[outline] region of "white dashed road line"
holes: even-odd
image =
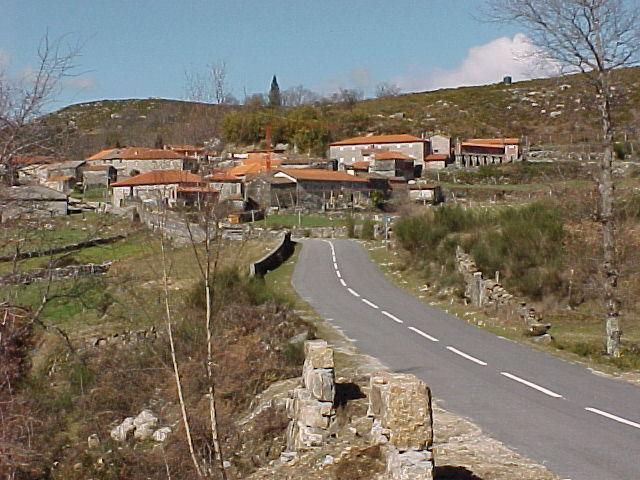
[[[352,288],[348,288],[349,293],[356,297],[360,297],[360,294],[359,294],[354,290]]]
[[[341,274],[339,270],[336,270],[336,274],[338,278],[342,278]]]
[[[624,424],[640,429],[640,424],[609,413],[592,407],[586,407],[585,410],[605,417]]]
[[[340,283],[341,283],[343,287],[347,287],[347,285],[345,281],[341,278],[340,279]]]
[[[409,329],[410,330],[423,337],[433,342],[438,342],[440,341],[436,338],[414,327],[408,327]]]
[[[338,268],[338,266],[336,262],[334,261],[333,265],[335,270],[339,269]]]
[[[475,363],[486,367],[487,363],[474,357],[459,350],[451,346],[447,346],[446,348],[450,351],[462,357]]]
[[[563,398],[563,396],[557,393],[533,383],[514,375],[507,372],[499,372],[504,376],[529,387],[539,391],[549,396],[556,398]]]
[[[402,324],[404,323],[403,320],[402,320],[386,311],[382,311],[381,313],[391,319],[397,323]]]
[[[375,309],[379,309],[379,307],[375,304],[366,299],[362,299],[363,302],[369,306]]]

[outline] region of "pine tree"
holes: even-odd
[[[274,107],[280,107],[282,103],[281,95],[279,86],[277,80],[276,76],[274,75],[272,80],[270,89],[269,94],[269,106]]]

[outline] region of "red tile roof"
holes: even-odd
[[[93,155],[86,160],[91,161],[111,159],[134,160],[147,160],[170,159],[183,159],[185,156],[174,151],[169,150],[141,147],[127,147],[125,148],[105,149]]]
[[[425,157],[425,161],[445,161],[449,159],[449,155],[443,154],[430,154]]]
[[[155,171],[146,172],[124,180],[113,183],[111,186],[116,187],[150,185],[175,184],[199,184],[203,183],[203,179],[199,176],[186,171],[178,170],[153,170]]]
[[[515,145],[520,144],[520,139],[516,138],[476,138],[474,139],[468,139],[463,143],[476,144],[497,145],[501,146],[508,145]]]
[[[373,144],[396,143],[407,143],[424,142],[423,139],[407,134],[393,134],[389,135],[383,135],[363,136],[351,138],[332,143],[331,146],[352,145],[366,145]]]
[[[343,171],[336,171],[320,169],[280,169],[279,171],[297,180],[316,181],[345,182],[367,182],[367,179],[349,174]]]
[[[375,160],[398,160],[413,161],[413,158],[400,152],[394,151],[383,151],[381,152],[377,152],[374,154]]]
[[[31,165],[52,164],[61,162],[62,160],[49,156],[36,155],[34,156],[16,156],[12,158],[11,162],[13,166],[21,167]]]
[[[352,169],[363,170],[368,170],[371,164],[367,161],[358,161],[351,164]]]

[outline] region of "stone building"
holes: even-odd
[[[35,217],[42,217],[46,218],[50,217],[68,215],[68,196],[64,193],[51,189],[41,185],[25,185],[21,186],[3,187],[0,191],[0,223],[16,218]]]
[[[287,179],[295,184],[295,205],[310,208],[339,208],[355,204],[367,202],[371,191],[368,178],[348,174],[348,172],[317,169],[282,169],[275,172],[273,177]]]
[[[502,138],[498,139],[470,139],[463,142],[457,141],[455,148],[455,163],[457,167],[462,168],[475,167],[516,162],[523,159],[520,150],[520,139],[516,138]]]
[[[58,176],[51,176],[42,182],[43,185],[59,192],[68,193],[73,189],[76,183],[75,177],[67,175],[62,175]]]
[[[109,187],[112,183],[117,181],[117,169],[111,165],[87,165],[82,170],[82,182],[84,188],[103,187]]]
[[[47,174],[49,178],[54,177],[71,177],[78,181],[82,180],[82,169],[86,163],[83,159],[78,161],[68,161],[57,163],[52,164],[47,167]]]
[[[365,158],[369,163],[369,172],[378,174],[389,177],[401,177],[407,180],[414,179],[414,159],[400,152],[384,150],[385,151],[372,151],[365,154]]]
[[[296,205],[297,194],[296,187],[297,185],[296,181],[285,177],[277,177],[270,174],[263,174],[250,179],[246,184],[246,196],[255,202],[259,207],[264,209],[273,207],[282,208],[288,208]]]
[[[110,165],[117,169],[118,178],[123,179],[142,173],[161,170],[178,170],[197,171],[198,165],[197,160],[192,158],[186,157],[180,153],[169,150],[138,147],[128,147],[103,150],[86,159],[89,165]]]
[[[364,154],[373,151],[394,151],[399,152],[413,159],[418,171],[422,171],[426,149],[426,143],[423,139],[407,134],[395,134],[391,135],[381,135],[358,137],[351,138],[339,141],[331,144],[329,150],[329,158],[337,162],[338,170],[344,170],[346,166],[365,160]]]
[[[160,170],[143,173],[127,179],[112,183],[112,204],[117,207],[122,207],[125,200],[134,198],[144,201],[148,201],[166,205],[172,207],[177,205],[181,193],[192,193],[196,190],[188,190],[195,188],[208,188],[201,176],[180,170]]]

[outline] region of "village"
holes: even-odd
[[[272,146],[268,135],[263,149],[242,149],[223,155],[194,145],[165,145],[163,149],[135,146],[103,149],[85,159],[74,160],[43,156],[18,156],[13,159],[13,175],[17,181],[2,197],[8,208],[3,209],[2,218],[6,220],[29,208],[53,216],[93,209],[114,213],[133,204],[156,209],[160,207],[193,209],[205,204],[223,206],[227,222],[238,223],[260,219],[272,212],[319,212],[368,209],[389,201],[437,204],[445,200],[441,187],[423,176],[428,172],[456,169],[473,169],[481,166],[500,165],[522,161],[524,157],[521,140],[517,138],[500,138],[457,140],[452,144],[451,138],[444,135],[425,135],[421,138],[407,134],[370,135],[340,140],[330,144],[326,158],[316,158],[291,152],[286,145]]]

